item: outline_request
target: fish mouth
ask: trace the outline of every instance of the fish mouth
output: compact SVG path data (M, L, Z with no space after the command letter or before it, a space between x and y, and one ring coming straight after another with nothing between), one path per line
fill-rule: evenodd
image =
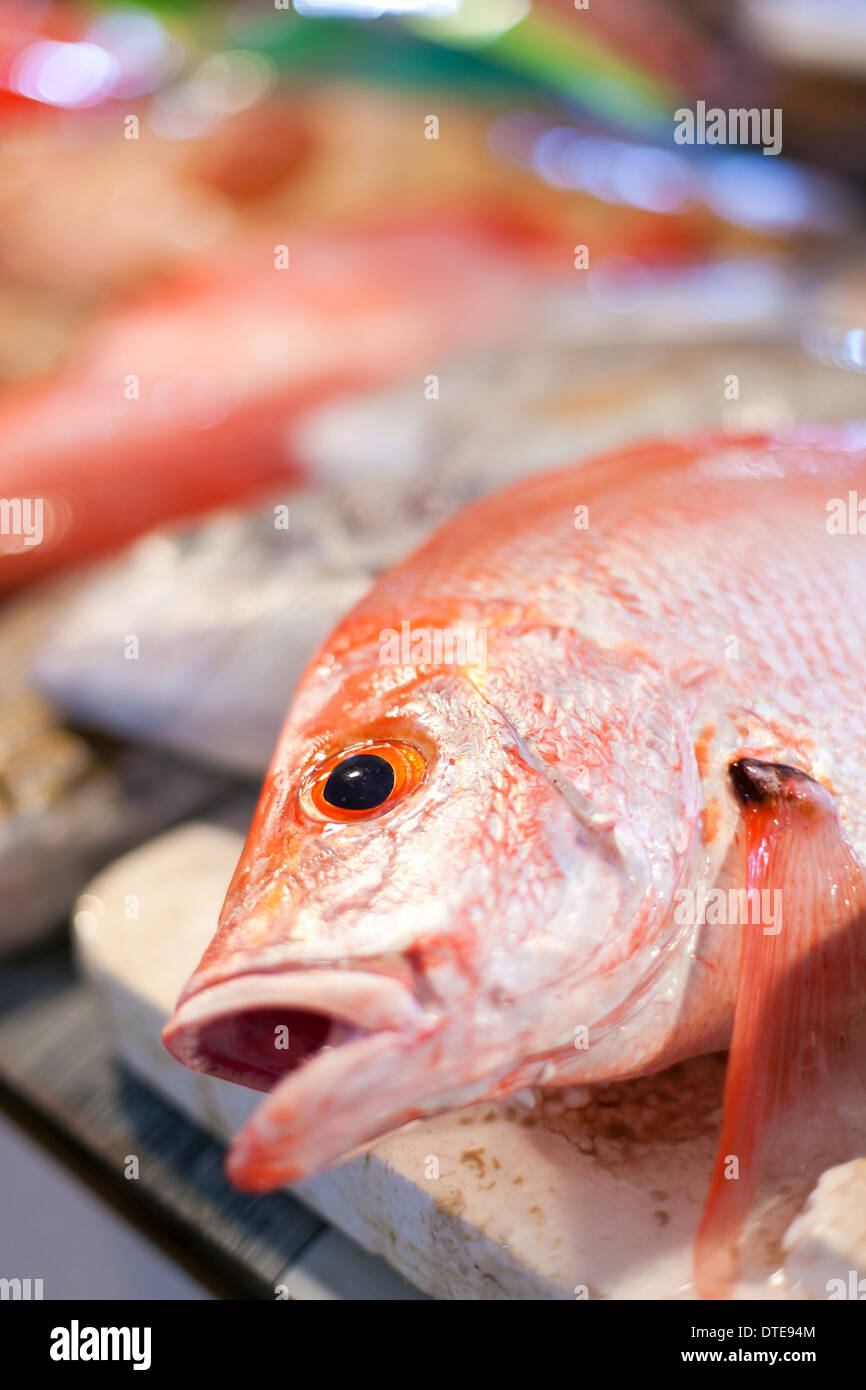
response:
M206 985L181 1001L163 1032L163 1041L173 1056L185 1066L271 1094L256 1110L232 1145L226 1167L234 1184L250 1191L265 1191L332 1163L377 1133L374 1097L366 1084L358 1092L358 1075L369 1073L369 1064L405 1047L419 1035L424 1017L419 1003L403 983L388 976L355 970L299 968L272 974L252 973ZM357 1130L358 1138L348 1138L349 1130ZM356 1112L350 1124L347 1109Z

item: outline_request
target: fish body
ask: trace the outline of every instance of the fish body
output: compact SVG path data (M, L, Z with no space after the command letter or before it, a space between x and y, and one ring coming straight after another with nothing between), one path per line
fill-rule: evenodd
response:
M216 934L166 1030L167 1046L186 1064L270 1092L229 1151L229 1173L242 1186L260 1190L308 1175L410 1119L533 1085L559 1085L627 1078L729 1045L738 998L742 932L772 942L788 911L808 917L808 933L785 923L785 968L803 968L822 929L821 892L801 892L749 928L700 907L710 891L760 887L761 835L796 834L799 822L823 828L804 839L803 883L842 863L847 884L865 857L863 659L866 652L866 538L857 532L857 495L866 496L866 456L836 439L714 438L648 445L519 483L463 512L374 586L315 656L295 696ZM763 814L757 841L746 832L748 799L732 768L786 768L775 780L798 814ZM860 899L839 886L834 930L848 929ZM797 1071L798 1043L775 1061Z
M489 340L520 307L528 290L514 271L521 258L496 238L471 227L452 224L440 228L370 231L359 237L291 237L291 248L265 232L111 311L93 325L72 364L48 380L10 388L0 400L0 499L39 508L26 527L4 511L0 533L0 590L16 587L51 569L110 549L159 523L299 481L300 472L289 434L303 412L328 397L398 379L454 345Z

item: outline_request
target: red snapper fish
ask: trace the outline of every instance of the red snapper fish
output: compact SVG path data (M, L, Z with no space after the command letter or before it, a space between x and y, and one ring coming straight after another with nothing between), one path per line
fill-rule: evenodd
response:
M647 445L518 484L466 510L376 583L315 656L297 692L215 935L164 1033L169 1050L186 1065L269 1093L230 1148L227 1171L239 1187L263 1191L317 1172L409 1120L533 1086L610 1082L653 1072L686 1058L730 1047L720 1142L696 1250L697 1289L704 1296L729 1296L737 1275L737 1241L756 1191L773 1126L818 1093L864 999L865 722L862 685L866 632L866 538L857 519L866 490L866 453L848 438L708 437Z
M200 514L219 505L302 480L291 432L308 408L344 393L372 388L412 373L451 348L489 340L519 316L528 291L519 251L489 232L443 217L438 225L397 227L356 236L291 236L291 249L262 233L113 308L93 325L74 362L45 381L20 384L0 397L0 592L23 585L48 571L104 552L168 519Z

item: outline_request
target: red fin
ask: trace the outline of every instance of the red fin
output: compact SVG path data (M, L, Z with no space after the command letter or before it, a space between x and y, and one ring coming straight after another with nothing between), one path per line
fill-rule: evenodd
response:
M737 994L724 1097L722 1128L713 1173L695 1248L696 1284L701 1298L731 1298L737 1274L737 1244L758 1185L770 1129L796 1099L815 1098L833 1060L842 1052L852 1015L866 987L866 884L862 866L843 833L832 797L822 786L797 769L745 759L730 767L732 782L744 806L748 890L764 894L762 921L742 924ZM733 1159L737 1160L739 1176L732 1179Z

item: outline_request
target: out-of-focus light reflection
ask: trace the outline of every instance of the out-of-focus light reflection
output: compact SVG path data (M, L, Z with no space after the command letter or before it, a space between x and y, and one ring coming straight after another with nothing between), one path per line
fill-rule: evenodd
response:
M793 165L774 162L775 167L768 167L768 161L759 154L741 153L723 158L713 167L706 170L705 196L713 210L727 220L754 227L784 227L799 225L807 215L809 204L809 187L806 175Z
M92 940L97 936L103 924L105 915L105 905L103 900L91 894L85 894L79 899L73 921L77 934L87 940Z
M198 66L187 80L172 85L155 95L150 114L150 124L155 133L166 139L187 139L203 135L223 117L243 111L266 95L276 80L276 71L272 62L261 54L237 50L209 56Z
M866 373L866 330L861 328L845 329L818 324L808 324L802 331L801 338L804 348L821 362L847 370Z
M866 445L866 421L859 419L851 419L828 425L822 422L803 420L799 420L787 431L779 431L780 440L799 444L813 443L819 446L825 446L829 443L834 450L839 449L845 452L861 452Z
M844 342L846 359L851 365L860 369L866 369L866 332L862 329L854 329L845 334Z
M273 64L264 56L251 52L238 50L216 54L204 60L192 74L191 83L202 106L219 114L234 114L247 108L263 97L276 81L276 72Z
M643 148L631 145L622 145L615 151L609 176L613 190L624 202L646 210L662 213L675 213L685 207L693 198L692 181L682 163L673 152L652 148Z
M735 258L690 268L685 271L681 284L685 295L692 297L701 307L702 318L717 323L744 323L771 315L784 300L787 284L785 277L765 262L758 259Z
M100 17L85 32L85 39L103 49L117 62L118 73L111 94L119 97L137 96L154 90L177 71L183 59L183 46L168 35L156 17L144 11L132 9Z
M329 0L295 0L295 10L299 15L313 17L342 17L362 19L377 19L389 14L402 15L428 15L436 17L455 13L461 0L384 0Z
M192 83L183 82L174 84L158 93L154 99L149 114L149 124L156 135L169 140L194 139L205 134L215 126L220 118L218 113L202 104L199 93Z
M744 34L777 62L817 69L835 69L862 74L866 68L866 8L861 0L801 0L740 0L738 23Z
M109 95L117 78L119 69L116 59L99 45L87 42L68 43L51 40L40 40L29 45L18 54L11 68L9 86L23 96L46 104L78 109L94 105Z
M531 11L531 0L463 0L457 5L453 5L450 10L439 15L431 8L415 11L418 17L441 18L435 27L435 36L439 40L455 46L475 47L490 43L526 19ZM422 32L433 32L433 25L423 25Z
M685 153L582 131L572 126L548 126L537 112L516 112L495 122L490 133L490 147L500 156L536 172L546 182L558 188L579 190L612 204L622 204L664 214L673 214L701 201L723 220L752 229L782 232L804 227L833 228L844 214L844 197L833 180L785 160L768 160L754 153Z
M686 160L673 152L594 135L582 134L569 127L555 127L543 131L536 139L531 154L531 165L542 178L560 188L579 189L609 202L626 204L663 213L677 212L695 198L695 182Z
M598 261L587 278L587 290L590 298L608 312L626 315L641 311L644 325L652 321L659 311L673 322L698 324L743 324L772 318L790 297L791 285L784 273L759 259L736 258L684 268L673 272L652 270L636 259L622 255L610 255Z
M574 145L574 131L567 127L552 127L539 135L530 153L531 167L547 182L557 187L564 188L570 187L570 175L566 172L565 161L567 153ZM592 148L591 142L586 144L585 148Z

